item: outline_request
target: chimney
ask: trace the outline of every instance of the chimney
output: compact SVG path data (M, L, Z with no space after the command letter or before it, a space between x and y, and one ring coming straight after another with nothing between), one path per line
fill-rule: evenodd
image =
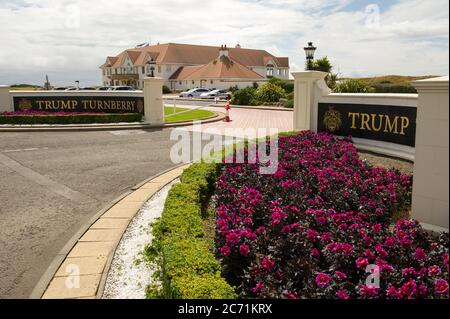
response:
M222 56L229 57L229 50L226 45L222 45L219 52L219 58L224 57Z

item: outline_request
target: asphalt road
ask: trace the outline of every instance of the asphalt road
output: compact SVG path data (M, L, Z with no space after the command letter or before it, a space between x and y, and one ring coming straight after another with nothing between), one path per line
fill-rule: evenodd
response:
M170 129L148 131L82 132L0 133L0 298L27 298L40 278L55 256L80 227L85 223L97 212L132 186L160 172L175 166L170 160L169 151L174 142L170 141Z

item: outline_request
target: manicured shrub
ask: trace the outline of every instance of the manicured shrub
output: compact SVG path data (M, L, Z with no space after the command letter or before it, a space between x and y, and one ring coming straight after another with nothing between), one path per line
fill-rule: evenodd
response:
M221 265L211 252L213 244L205 238L204 223L202 216L202 207L207 200L214 188L214 183L217 178L219 168L217 164L195 163L185 170L180 178L181 182L173 186L169 192L162 215L158 222L153 225L153 231L154 239L151 246L146 248L146 254L150 259L159 261L162 271L160 279L163 286L159 297L168 298L196 299L201 298L210 298L219 299L235 297L234 289L221 277Z
M30 125L33 124L80 124L103 123L137 122L142 122L142 114L135 113L115 114L103 114L99 113L79 114L74 114L70 113L53 115L54 114L24 113L10 113L6 114L0 114L0 124Z
M357 79L350 79L337 84L336 85L333 90L334 92L339 93L375 93L375 90L370 86L369 86L362 81Z
M163 86L163 94L171 94L172 92L172 91L168 86L164 85Z
M273 78L269 80L269 82L282 88L287 94L295 92L294 91L294 81L292 80L284 80L277 78Z
M412 176L398 171L371 166L360 160L356 149L349 140L328 135L303 132L299 134L280 137L279 142L280 156L278 169L274 175L260 175L260 164L226 164L223 172L216 184L215 199L217 203L216 233L216 248L222 259L223 272L229 283L239 287L239 296L246 298L330 298L393 299L448 298L448 234L444 234L437 240L421 229L417 221L401 220L392 225L394 212L409 210L412 187ZM380 287L366 286L366 268L369 264L378 266L380 273Z
M256 89L252 87L248 87L240 90L236 90L233 94L233 98L231 102L232 104L237 105L256 105L258 104L255 98L255 95Z
M286 92L280 87L270 82L269 82L267 83L266 83L260 87L255 91L255 96L257 100L264 103L271 102L279 102L281 98L283 98L286 94Z

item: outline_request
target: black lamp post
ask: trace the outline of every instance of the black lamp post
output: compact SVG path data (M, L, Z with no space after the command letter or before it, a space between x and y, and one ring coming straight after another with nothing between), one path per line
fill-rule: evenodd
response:
M150 77L154 77L154 74L156 62L153 58L151 59L147 62L147 65L151 66L150 67Z
M306 55L307 64L306 65L307 70L313 70L313 65L314 55L317 48L313 46L313 42L309 42L307 47L304 48Z

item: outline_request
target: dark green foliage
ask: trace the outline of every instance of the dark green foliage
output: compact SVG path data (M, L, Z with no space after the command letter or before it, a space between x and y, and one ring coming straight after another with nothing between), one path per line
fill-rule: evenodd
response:
M72 114L62 115L0 115L0 124L80 124L103 123L137 122L142 121L142 115L137 113L128 113L126 114L78 114L70 115Z

